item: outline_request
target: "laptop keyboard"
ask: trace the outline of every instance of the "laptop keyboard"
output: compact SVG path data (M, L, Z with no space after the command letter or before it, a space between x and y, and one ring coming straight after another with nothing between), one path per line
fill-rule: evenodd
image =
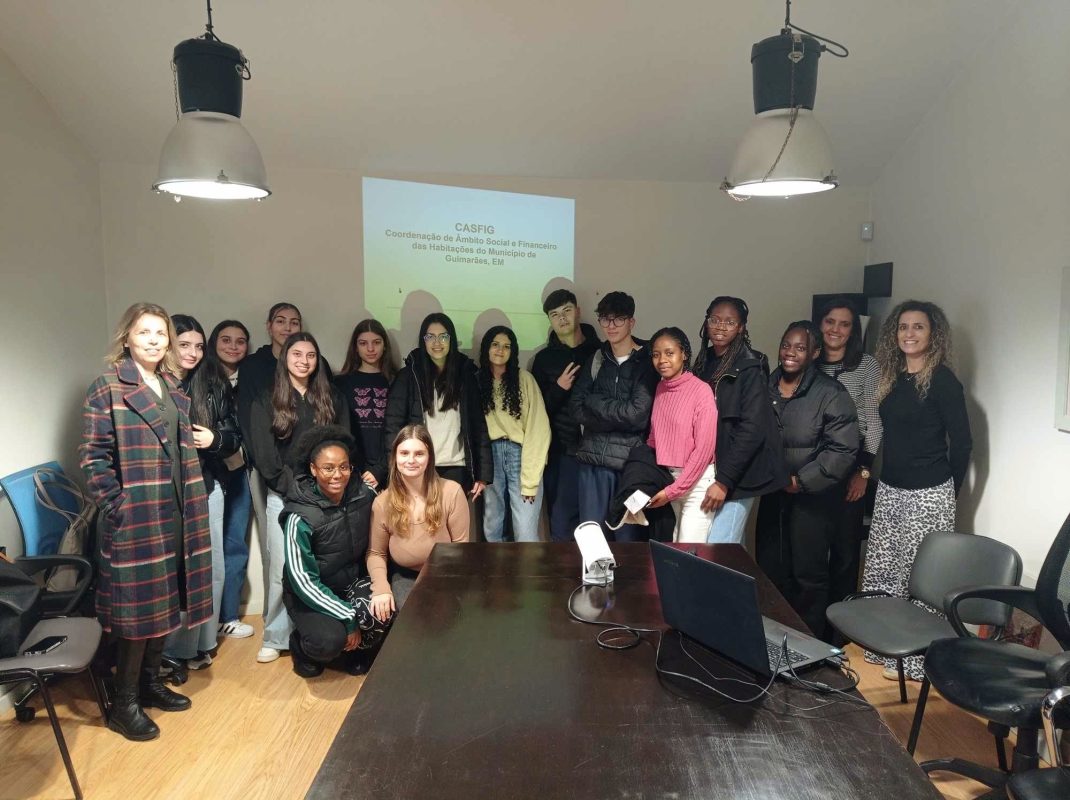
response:
M782 643L766 640L769 663L772 669L778 664L782 667L786 666L784 658L784 649ZM807 656L799 652L788 647L787 650L788 663L793 664L808 660Z

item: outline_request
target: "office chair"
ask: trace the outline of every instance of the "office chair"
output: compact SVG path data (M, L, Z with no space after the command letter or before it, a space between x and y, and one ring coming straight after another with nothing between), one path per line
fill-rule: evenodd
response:
M1039 769L1010 776L1007 785L1007 793L1010 800L1046 800L1070 797L1070 765L1063 764L1054 719L1059 707L1070 703L1070 686L1063 686L1053 691L1046 697L1041 709L1048 751L1054 765L1053 769Z
M923 654L933 640L954 636L955 630L947 620L926 610L912 601L919 600L935 608L942 608L945 595L952 590L975 585L1018 585L1023 564L1018 553L1007 545L985 536L967 534L934 532L926 537L920 545L910 576L908 599L895 597L884 591L860 592L828 607L827 620L847 639L878 655L896 660L901 702L907 702L903 661L905 657ZM991 625L1001 629L1009 622L1011 606L987 600L972 600L960 612L967 623ZM913 755L915 741L911 739L907 749Z
M16 656L0 659L0 684L29 682L32 690L16 704L16 718L20 723L32 720L35 712L25 704L30 694L41 693L66 770L77 800L81 800L82 795L47 683L48 679L59 674L89 673L95 696L103 718L107 720L107 707L102 688L91 666L100 644L102 630L96 619L77 617L41 618L21 641ZM29 655L24 653L28 647L50 636L67 637L58 647L45 653ZM87 561L76 556L39 557L40 559L58 560L64 565L70 565L80 560L91 573L91 567Z
M1035 589L1006 586L986 586L953 591L944 600L945 611L959 638L933 640L925 656L925 679L922 683L911 737L916 739L930 686L935 687L948 702L989 720L988 729L995 735L1000 769L996 770L957 758L936 759L920 764L925 772L948 771L960 774L994 788L985 798L1003 798L1008 776L1004 742L1011 728L1018 728L1011 768L1015 774L1038 768L1037 746L1044 702L1053 687L1070 685L1070 519L1066 518L1043 563ZM965 601L982 599L1009 604L1041 622L1065 652L1052 656L1019 644L975 638L964 626L960 608ZM1051 719L1055 728L1070 727L1070 719L1058 708Z
M41 559L56 555L64 535L73 521L81 518L81 524L88 525L93 512L85 507L89 501L82 490L67 477L58 463L53 461L31 467L0 478L0 485L12 506L22 535L24 556L16 560L23 571L35 574L47 569L52 570L58 567L69 568L70 562L49 562ZM86 588L93 577L92 569L85 573L80 566L75 571L73 583L66 583L57 590L50 589L41 594L42 611L48 616L70 615L78 605L72 599L84 597ZM38 497L38 483L47 496L44 504Z

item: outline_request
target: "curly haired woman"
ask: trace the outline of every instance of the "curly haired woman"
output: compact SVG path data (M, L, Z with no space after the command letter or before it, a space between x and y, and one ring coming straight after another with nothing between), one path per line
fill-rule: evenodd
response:
M907 597L911 569L920 543L932 531L954 531L957 495L966 476L973 441L962 386L950 368L952 331L944 312L934 303L909 300L897 306L882 325L876 355L881 371L877 394L883 430L883 465L876 496L863 579L863 591L885 591L894 596ZM904 673L913 680L922 680L923 658L913 657L904 660ZM897 679L894 661L887 661L885 677ZM867 661L881 663L875 655L866 653Z

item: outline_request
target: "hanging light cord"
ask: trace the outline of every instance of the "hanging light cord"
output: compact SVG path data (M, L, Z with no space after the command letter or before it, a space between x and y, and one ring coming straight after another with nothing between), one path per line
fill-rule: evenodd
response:
M844 58L848 57L849 53L848 48L844 45L828 38L811 32L798 26L793 24L790 19L791 4L791 0L786 0L785 30L792 30L809 36L823 43L822 50L836 57Z

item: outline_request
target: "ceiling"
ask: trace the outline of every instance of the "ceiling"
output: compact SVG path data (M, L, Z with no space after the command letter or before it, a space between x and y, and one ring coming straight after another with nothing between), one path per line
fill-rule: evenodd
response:
M720 182L752 114L749 57L751 43L779 32L785 9L779 0L427 0L213 0L215 29L220 38L241 48L251 62L253 79L245 85L244 122L261 147L270 172L275 167L602 179ZM200 0L0 0L0 46L75 134L100 161L153 163L175 118L170 54L176 42L203 34L206 13ZM1016 4L998 0L793 0L792 22L848 45L850 58L821 57L816 112L831 138L837 173L845 185L868 186L973 55L985 48L1018 12Z

